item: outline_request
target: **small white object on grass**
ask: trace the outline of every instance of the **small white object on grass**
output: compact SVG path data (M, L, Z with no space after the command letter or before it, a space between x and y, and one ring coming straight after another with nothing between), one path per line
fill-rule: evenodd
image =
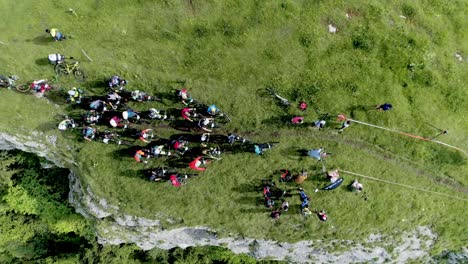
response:
M400 18L405 19L406 19L406 17L402 15L400 15Z
M70 8L67 10L73 14L73 15L78 16L76 12L71 8Z
M463 56L458 52L455 53L455 57L458 61L462 62L463 60Z
M316 188L314 192L318 192L319 190Z
M329 24L328 27L328 31L331 33L336 33L338 30L336 27L331 24Z
M351 15L347 13L345 13L345 17L348 19L351 19Z

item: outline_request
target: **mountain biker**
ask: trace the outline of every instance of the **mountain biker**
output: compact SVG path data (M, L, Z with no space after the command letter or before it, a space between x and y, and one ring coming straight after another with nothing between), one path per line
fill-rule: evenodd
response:
M155 169L150 171L150 175L151 174L149 178L150 181L159 181L164 178L165 178L167 171L167 170L162 167L163 168L159 167Z
M102 136L103 143L108 144L110 141L111 140L113 139L115 140L113 141L119 145L122 143L119 139L115 139L113 138L117 137L117 134L114 133L106 130Z
M194 118L198 116L195 108L191 108L187 107L181 110L181 114L184 119L189 121L192 122L193 122L193 118L192 120L191 117L195 117Z
M150 99L151 98L147 93L137 90L132 92L131 91L131 96L133 100L140 102L146 101Z
M73 119L70 119L68 118L64 120L59 123L58 128L59 130L64 131L68 129L75 128L76 125Z
M265 151L272 148L272 146L268 143L264 143L262 144L255 144L254 146L254 150L255 154L259 155L263 155Z
M150 141L146 139L151 139L153 136L153 130L151 129L145 129L143 130L138 133L139 139L146 143L149 143Z
M314 121L314 126L318 128L319 129L321 129L325 127L326 123L326 121L324 120L316 120L318 121Z
M174 174L170 176L169 179L172 185L176 187L180 187L181 185L181 184L176 174Z
M268 208L273 208L274 204L275 204L273 200L270 197L266 196L265 195L264 206Z
M64 62L66 58L65 56L57 53L55 54L49 54L48 57L49 62L54 65ZM69 57L69 59L74 59L73 57Z
M180 140L174 140L172 143L173 148L178 152L183 155L188 149L188 141L183 140L179 139Z
M212 132L212 129L209 128L214 128L215 124L214 125L214 120L213 118L205 117L201 119L200 119L198 123L198 126L203 130L207 132Z
M53 28L51 29L46 29L45 32L50 34L54 39L55 41L59 41L67 39L66 38L66 36L62 33L58 31L58 29Z
M263 189L263 193L264 197L266 197L271 198L272 196L270 189L270 187L267 183L267 185L264 185Z
M99 122L101 117L95 110L91 110L87 112L84 118L85 118L85 122L89 124L95 124Z
M200 171L204 171L207 169L203 167L199 167L202 165L206 165L207 163L207 161L203 159L203 157L202 156L198 156L196 159L189 163L189 167L194 170Z
M90 140L94 139L96 133L96 129L88 126L84 128L82 132L84 137L84 139L87 139L85 140L92 141Z
M127 110L123 112L122 111L122 116L124 120L128 120L132 118L136 118L138 121L140 118L140 117L137 112L134 111L130 109Z
M352 121L348 120L344 122L343 121L341 128L337 131L341 133L342 131L350 126L351 122Z
M14 84L17 79L18 81L18 76L14 75L8 77L1 75L0 76L0 87L2 87L11 88Z
M108 83L109 87L110 88L117 92L120 91L122 91L127 84L128 84L128 81L118 76L112 76Z
M123 127L124 129L127 128L127 124L123 124L122 119L121 119L117 116L112 117L109 121L109 123L112 127L116 128L114 127Z
M202 154L205 155L210 158L218 160L221 159L220 157L222 153L219 147L218 146L216 147L211 147L207 149L202 150Z
M103 112L107 110L106 103L105 101L101 100L94 100L96 101L92 101L89 106L90 106L90 109L100 112Z
M216 114L220 113L220 109L215 106L217 105L213 104L209 106L208 105L207 112L208 114L212 116L216 115Z
M202 147L206 147L208 145L206 144L210 139L210 133L203 133L200 137L200 142Z
M162 155L171 156L171 152L167 151L167 152L163 150L164 146L165 145L159 145L157 146L153 146L151 149L151 153L156 156Z
M296 116L298 117L294 117L291 119L291 123L294 124L303 124L304 120L304 117Z
M68 96L67 101L73 103L80 104L81 102L81 97L84 92L84 91L79 88L73 87L72 89L67 92Z
M122 98L119 94L115 92L111 92L106 95L106 99L107 103L109 103L113 108L118 105L119 105Z
M48 84L48 80L46 79L42 79L40 80L36 80L31 83L30 88L37 92L38 93L43 93L51 89L50 85Z
M148 160L149 156L146 152L147 151L141 150L137 150L135 154L134 153L134 158L137 162L141 162L146 163L149 161L145 160L143 162L142 158L145 157L146 157Z
M189 94L188 95L187 89L183 88L185 89L178 90L178 92L177 94L183 104L187 105L191 103L193 100Z
M167 115L162 113L161 111L154 108L150 108L148 113L148 117L152 119L156 119L161 120L161 119L163 120L167 118Z

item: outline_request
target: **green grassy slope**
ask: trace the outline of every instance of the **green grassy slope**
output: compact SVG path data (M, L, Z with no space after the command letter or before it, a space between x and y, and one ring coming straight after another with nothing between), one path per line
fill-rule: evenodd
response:
M81 150L76 156L86 184L91 185L94 192L121 206L128 213L150 217L160 212L185 219L180 225L208 225L226 233L238 232L246 236L293 241L304 239L361 239L372 233L392 233L411 229L419 225L429 225L441 236L436 249L457 249L467 243L466 202L446 198L363 179L369 197L366 201L342 188L332 192L312 194L313 188L324 183L319 177L321 164L294 156L293 148L326 146L334 155L327 161L327 165L409 185L466 198L468 168L465 155L450 149L357 124L338 135L335 131L336 124L325 130L287 129L274 122L279 117L300 113L291 108L287 114L269 98L260 97L258 91L271 86L296 102L307 100L312 107L305 115L308 122L317 119L320 113L342 113L357 120L429 137L438 132L424 122L449 130L440 140L467 150L467 91L464 85L468 80L466 62L460 63L454 57L455 51L468 52L468 37L463 31L468 25L464 14L468 4L464 1L412 1L386 1L363 5L358 1L336 1L332 3L313 1L80 1L0 1L0 16L4 18L0 26L0 72L19 74L23 81L38 78L53 78L53 69L45 60L47 54L56 52L81 59L89 81L82 85L89 94L105 92L94 83L116 73L130 80L129 88L157 92L170 92L185 80L194 97L203 102L214 102L235 120L225 128L252 132L250 139L281 141L265 158L246 154L230 156L212 164L202 176L180 189L173 188L167 184L150 184L137 173L142 167L115 147L98 143L78 144ZM284 166L294 169L307 168L312 176L302 187L311 195L313 208L326 208L331 219L325 225L313 219L303 219L298 213L299 197L289 199L293 207L279 222L271 222L262 204L260 181ZM57 112L66 112L40 100L6 91L0 91L2 130L14 131L43 130L54 134L52 125ZM49 27L55 27L72 36L71 40L53 43L43 31ZM370 110L375 104L391 102L395 108L387 114ZM338 27L338 34L331 34L326 30L330 22ZM64 88L76 85L71 79L60 79ZM87 62L79 49L84 49L95 62ZM68 134L62 140L64 145L72 142L73 136ZM167 136L175 131L161 129L160 134ZM66 11L73 7L78 17ZM414 72L407 69L409 64L415 64ZM345 176L346 185L355 177ZM134 105L138 110L148 106ZM284 185L291 190L297 186Z

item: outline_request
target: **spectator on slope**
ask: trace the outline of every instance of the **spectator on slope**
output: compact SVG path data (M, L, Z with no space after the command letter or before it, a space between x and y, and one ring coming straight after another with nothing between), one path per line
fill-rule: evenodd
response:
M363 189L363 185L356 180L354 180L350 186L352 191L357 192L361 192Z
M303 124L304 122L304 117L296 116L295 118L294 116L291 120L291 122L294 126L295 125Z
M385 104L377 105L376 108L378 111L388 111L392 109L392 105L388 103L383 103Z
M66 40L66 36L62 33L59 31L58 30L58 29L53 28L51 29L46 29L45 32L50 34L52 38L56 41Z

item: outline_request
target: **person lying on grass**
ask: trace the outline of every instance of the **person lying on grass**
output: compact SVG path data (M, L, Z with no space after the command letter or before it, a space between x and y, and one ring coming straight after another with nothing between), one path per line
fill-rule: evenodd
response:
M291 124L296 125L303 124L304 122L304 117L296 116L297 117L293 117L291 120Z
M307 152L307 155L311 157L320 161L323 159L324 159L329 155L331 155L331 153L324 152L324 148L322 147L318 148L320 149L313 149Z

